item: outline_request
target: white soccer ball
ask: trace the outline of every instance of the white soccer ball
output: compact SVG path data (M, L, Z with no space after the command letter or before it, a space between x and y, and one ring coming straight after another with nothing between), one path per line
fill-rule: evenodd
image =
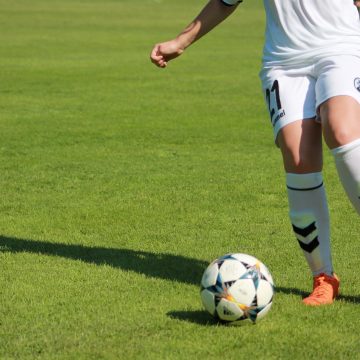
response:
M254 257L246 254L235 253L222 256L211 263L204 272L201 282L201 299L206 310L214 317L222 321L236 324L248 321L254 323L265 316L271 308L274 294L274 284L273 279L268 269L264 264Z

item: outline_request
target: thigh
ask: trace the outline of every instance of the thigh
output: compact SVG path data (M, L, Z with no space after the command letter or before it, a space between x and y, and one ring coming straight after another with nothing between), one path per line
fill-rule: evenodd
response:
M360 58L353 56L337 56L324 60L318 64L318 78L316 88L317 105L322 123L325 142L331 149L348 143L356 139L360 138Z
M313 118L296 121L291 123L282 128L278 136L278 143L282 153L284 168L287 173L296 173L300 174L305 173L320 172L322 169L322 138L321 125Z
M347 144L357 139L360 139L360 103L356 101L353 97L347 96L335 96L325 101L320 107L320 115L323 129L324 139L328 147L331 149Z
M325 101L320 107L320 115L323 128L324 138L326 144L330 149L334 149L338 147L349 143L360 138L360 103L356 101L353 97L340 95L331 98Z

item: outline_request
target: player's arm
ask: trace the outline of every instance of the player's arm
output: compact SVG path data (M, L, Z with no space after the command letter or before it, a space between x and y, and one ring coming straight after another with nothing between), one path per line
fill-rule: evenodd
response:
M155 45L150 55L151 61L156 65L160 67L166 67L167 62L181 55L186 48L210 31L230 15L236 8L240 1L234 0L210 0L195 19L174 39L166 42L160 43Z

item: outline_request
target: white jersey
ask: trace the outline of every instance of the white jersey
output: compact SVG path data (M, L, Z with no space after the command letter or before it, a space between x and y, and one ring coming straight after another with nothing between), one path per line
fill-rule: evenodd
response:
M348 55L360 55L360 24L359 13L351 0L263 0L266 13L266 35L263 56L263 66L304 64L315 61L317 57L331 56L339 54Z

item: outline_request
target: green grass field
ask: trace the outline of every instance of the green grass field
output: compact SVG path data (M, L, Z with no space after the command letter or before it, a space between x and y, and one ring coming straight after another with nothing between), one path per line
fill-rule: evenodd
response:
M102 1L98 0L0 0L0 322L0 359L360 359L359 219L347 201L339 184L331 157L325 151L325 175L332 219L333 254L336 270L342 279L342 297L332 306L311 309L302 306L301 299L311 287L311 277L293 234L287 216L287 201L280 155L273 143L272 131L260 90L258 75L263 37L264 16L260 0L247 1L227 22L199 42L165 70L155 68L148 59L152 44L175 36L197 13L204 3L187 0ZM217 324L203 311L199 295L199 284L203 270L212 259L229 252L244 252L256 256L270 268L277 286L273 308L264 320L253 326L230 327Z

